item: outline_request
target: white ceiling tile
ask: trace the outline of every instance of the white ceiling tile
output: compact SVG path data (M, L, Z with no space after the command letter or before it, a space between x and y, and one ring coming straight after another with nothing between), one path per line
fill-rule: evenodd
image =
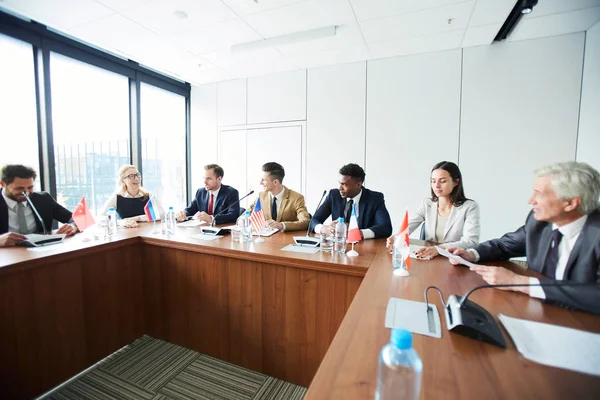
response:
M403 38L419 36L457 30L466 28L474 6L475 1L469 1L449 6L443 7L381 19L369 21L361 23L361 28L368 45L371 43L385 41L392 41Z
M513 8L517 0L477 0L469 25L470 27L474 27L495 24L499 23L503 24Z
M264 11L289 5L300 2L306 0L261 0L257 1L249 0L221 0L236 12L237 14L241 16Z
M154 0L95 0L98 2L118 12L133 8L149 2Z
M408 38L396 41L374 43L368 46L372 59L384 58L398 56L431 52L455 49L460 47L464 32L464 30L459 30L424 36Z
M169 36L168 39L180 47L182 47L196 54L204 54L228 48L234 44L244 43L264 39L251 28L240 18L236 18L222 23L201 28L176 35Z
M338 49L364 46L364 42L359 28L357 24L352 24L350 25L343 25L336 28L336 36L278 46L276 47L283 55L288 56L303 54L309 54Z
M465 1L466 0L350 0L357 18L360 22L387 17L395 15L408 13L440 7Z
M1 2L3 6L22 15L48 26L59 29L66 29L81 25L114 14L114 11L93 0L5 0Z
M224 69L231 77L253 76L271 73L298 69L292 60L284 58L277 50L270 48L245 53L233 54L228 49L202 55L202 57L206 59L213 64Z
M310 53L297 54L291 57L291 59L299 68L311 68L338 64L355 62L367 60L371 58L365 45L362 46Z
M467 29L462 42L462 48L484 45L488 45L492 43L494 39L501 27L502 27L503 23L496 24L483 26L471 27Z
M526 19L522 19L506 40L512 41L516 41L544 37L586 31L600 19L600 7L595 7L559 14L555 14L534 18Z
M197 29L204 26L213 25L236 17L235 13L223 3L219 0L156 0L122 12L123 15L161 35L168 35ZM187 14L187 18L183 19L178 18L173 13L176 11L182 11Z
M588 8L600 6L600 0L540 0L529 15L526 15L524 19L531 19L543 16Z
M319 28L354 23L356 21L348 0L308 0L296 4L250 15L243 18L262 35L267 38Z

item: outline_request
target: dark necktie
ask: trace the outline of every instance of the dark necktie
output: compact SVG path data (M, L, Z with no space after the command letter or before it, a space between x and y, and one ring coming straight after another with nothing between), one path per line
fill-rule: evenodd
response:
M552 233L552 242L550 250L546 262L546 275L551 279L556 279L556 271L559 258L559 245L561 241L563 236L561 232L556 228Z
M345 222L349 222L352 213L353 199L351 199L347 201L344 213L344 216Z
M18 204L17 202L17 212L19 228L19 233L23 234L27 234L28 233L27 229L27 225L25 215L25 207L23 203L19 202Z
M272 204L271 209L271 213L272 219L276 221L277 219L277 198L273 196Z
M213 214L214 198L214 194L212 193L210 193L210 200L208 206L208 214L211 215Z

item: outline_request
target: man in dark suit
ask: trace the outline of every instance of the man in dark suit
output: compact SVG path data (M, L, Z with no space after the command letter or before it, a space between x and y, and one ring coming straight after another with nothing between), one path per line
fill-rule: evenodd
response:
M223 168L216 164L210 164L205 166L204 182L205 186L197 190L195 197L186 209L177 213L177 220L182 221L191 216L210 225L214 219L215 224L235 223L240 214L239 199L239 194L237 190L229 186L220 184L225 173ZM216 216L221 212L224 214ZM230 207L227 211L223 211Z
M472 262L505 259L512 257L527 256L528 267L556 281L565 280L580 282L596 283L596 285L563 287L517 287L504 289L519 291L552 303L600 314L600 213L598 201L600 194L600 174L586 163L565 162L551 165L537 170L533 193L528 203L534 207L527 218L524 226L499 238L482 243L472 249L451 249L454 253ZM488 284L530 284L539 283L539 279L522 276L501 267L478 266L473 268Z
M358 227L359 227L362 239L369 239L389 236L392 231L391 219L385 205L384 197L382 193L370 190L364 187L365 172L358 164L347 164L340 169L339 189L331 189L322 204L316 212L311 223L310 229L316 233L331 234L335 233L335 225L339 218L344 218L345 223L349 222L353 205L356 205ZM331 215L333 221L331 225L324 225L324 221Z
M56 232L70 236L76 233L77 229L72 220L72 213L60 205L46 192L33 192L35 181L37 175L34 169L21 165L7 165L2 168L0 184L0 247L14 246L27 238L23 235L45 231L51 231L54 219L64 223ZM40 215L41 221L27 201L23 192L26 192Z

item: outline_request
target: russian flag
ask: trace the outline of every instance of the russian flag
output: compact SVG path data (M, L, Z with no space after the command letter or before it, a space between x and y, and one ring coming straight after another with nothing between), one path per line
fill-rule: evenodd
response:
M356 243L360 241L361 239L361 234L358 226L355 205L354 203L352 206L352 211L350 220L349 224L349 228L347 240L348 243Z
M157 216L155 210L153 206L152 199L149 199L145 206L144 207L144 212L146 216L148 221L153 221L157 219Z

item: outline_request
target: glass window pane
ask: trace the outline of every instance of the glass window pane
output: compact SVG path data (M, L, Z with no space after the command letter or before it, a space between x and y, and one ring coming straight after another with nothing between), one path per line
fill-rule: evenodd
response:
M0 132L4 144L19 142L18 151L11 151L6 148L0 154L0 166L16 163L27 165L39 171L38 127L37 122L35 84L33 53L32 45L28 43L0 34ZM39 188L39 176L37 182Z
M93 214L98 215L108 197L116 191L118 182L117 173L120 166L130 163L129 106L129 82L128 78L56 53L51 53L50 66L52 97L52 110L57 191L57 201L72 211L77 205L81 196L85 196L88 206Z
M160 199L166 210L171 205L176 210L182 209L185 205L186 180L185 123L185 97L142 82L141 89L141 122L143 185Z

